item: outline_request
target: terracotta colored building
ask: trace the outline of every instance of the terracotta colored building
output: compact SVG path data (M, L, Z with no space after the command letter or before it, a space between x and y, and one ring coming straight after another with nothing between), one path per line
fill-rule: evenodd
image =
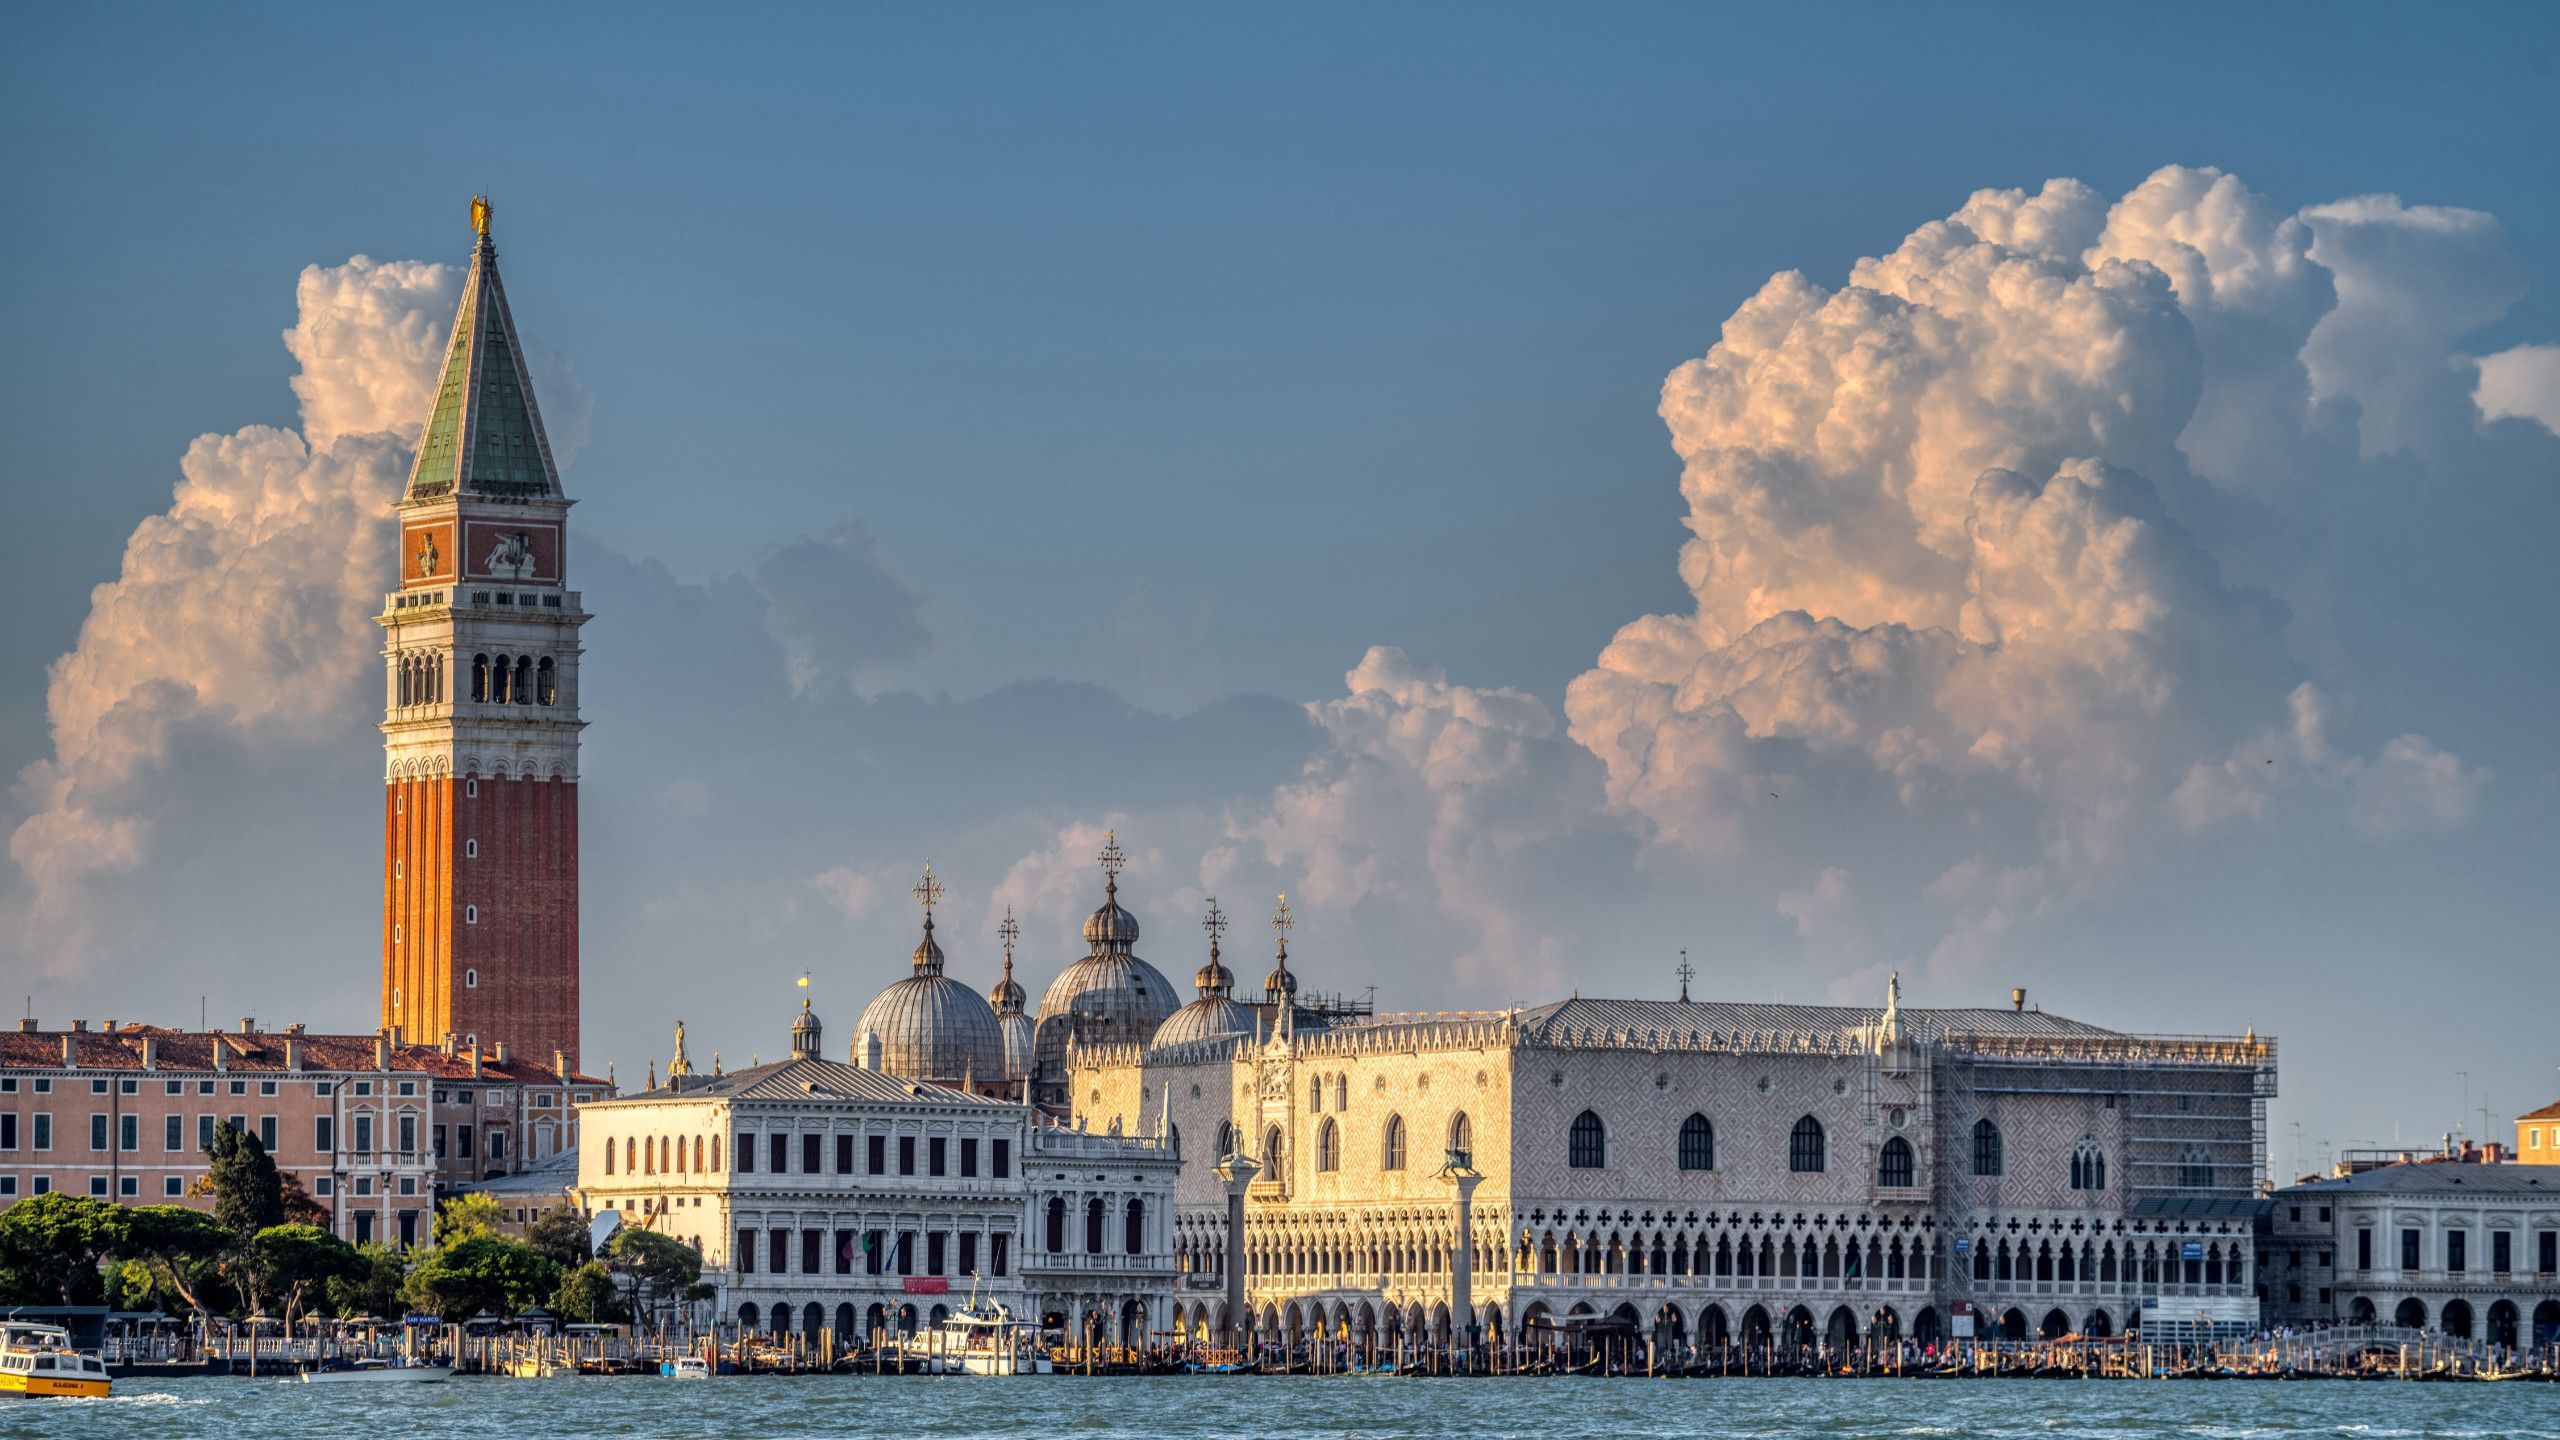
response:
M588 617L564 575L567 508L497 266L485 203L474 202L476 241L439 387L399 511L400 582L376 620L384 629L386 773L380 1025L405 1038L488 1048L504 1042L523 1055L579 1054L578 816L579 630Z
M609 1094L606 1083L573 1072L565 1055L541 1066L499 1047L481 1055L463 1049L397 1044L390 1035L313 1035L298 1026L271 1033L244 1019L236 1031L187 1031L114 1023L48 1031L31 1019L0 1035L0 1208L32 1195L58 1191L137 1204L210 1204L188 1192L206 1171L205 1147L225 1120L256 1136L350 1240L422 1243L431 1235L435 1199L461 1185L532 1165L577 1144L576 1105Z

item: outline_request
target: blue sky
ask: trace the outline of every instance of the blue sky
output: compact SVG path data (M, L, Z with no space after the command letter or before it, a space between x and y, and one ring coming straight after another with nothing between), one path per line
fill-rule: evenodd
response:
M2532 998L2552 1002L2553 677L2533 538L2553 519L2551 436L2510 418L2444 449L2348 450L2368 483L2276 490L2148 476L2227 585L2274 594L2281 660L2180 672L2198 713L2146 735L2125 806L2157 811L2181 776L2288 721L2295 685L2318 686L2333 748L2289 761L2340 804L2080 840L2060 794L1895 793L1875 764L1833 769L1815 740L1765 735L1746 770L1801 806L1733 822L1727 848L1664 839L1693 820L1578 738L1566 691L1630 621L1699 608L1678 567L1688 511L1660 389L1773 274L1796 269L1827 290L1975 192L2073 177L2112 201L2169 164L2227 170L2279 214L2369 193L2493 215L2519 291L2442 343L2469 358L2560 340L2560 192L2530 155L2554 128L2560 29L2544 8L2398 9L1411 8L603 11L19 10L0 68L18 216L0 237L5 507L0 764L47 761L46 681L196 436L301 424L283 348L304 266L465 258L464 200L488 191L518 316L592 400L571 486L591 606L589 1045L636 1063L670 1018L664 995L710 951L774 977L831 969L843 1020L901 965L909 916L863 895L931 857L973 904L1069 904L1061 855L1110 822L1157 842L1162 917L1224 880L1332 894L1307 938L1392 1002L1502 1004L1513 987L1655 988L1682 944L1731 992L1819 998L1901 964L1920 1004L2031 989L2101 1024L2283 1032L2288 1114L2339 1140L2432 1134L2453 1123L2461 1067L2511 1113L2560 1086ZM216 1015L304 1002L323 1025L371 1013L370 678L311 688L319 717L182 723L129 811L152 832L141 867L96 880L120 926L0 952L45 1013L101 1014L194 972ZM1448 691L1524 691L1548 717L1504 730L1437 830L1346 712L1346 674L1384 644L1415 666L1373 692L1440 714ZM781 577L833 564L904 623L853 607L816 695L752 654ZM2425 824L2375 815L2399 735L2457 759ZM693 1031L779 1043L758 1001L702 1000ZM1330 827L1376 830L1367 869L1308 838ZM1449 910L1517 902L1521 913L1450 939ZM2458 982L2441 1016L2406 1014L2418 977ZM829 799L793 809L758 790L776 772ZM647 692L736 665L722 697ZM1166 922L1158 963L1187 972L1193 934ZM245 832L270 863L208 853ZM9 822L44 808L22 780Z

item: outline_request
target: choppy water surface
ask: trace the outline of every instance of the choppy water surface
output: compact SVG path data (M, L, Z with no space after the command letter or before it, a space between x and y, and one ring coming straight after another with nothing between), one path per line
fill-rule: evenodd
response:
M731 1378L694 1383L641 1378L536 1380L466 1379L422 1387L312 1386L272 1381L121 1382L108 1401L19 1401L0 1407L0 1437L241 1437L540 1436L653 1437L1037 1437L1041 1440L1116 1440L1120 1437L1324 1437L1491 1436L1554 1440L1684 1437L1783 1440L1793 1437L2230 1437L2330 1436L2560 1439L2560 1386L2387 1383L1729 1380L1725 1381L1184 1378L1066 1379Z

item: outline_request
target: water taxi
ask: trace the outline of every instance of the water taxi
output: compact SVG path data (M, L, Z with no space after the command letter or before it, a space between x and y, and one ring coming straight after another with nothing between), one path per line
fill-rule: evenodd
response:
M56 1396L103 1398L110 1394L110 1380L99 1356L73 1349L68 1331L62 1327L13 1321L0 1323L0 1395L16 1395L30 1398Z
M696 1380L712 1378L711 1364L702 1356L686 1355L675 1357L666 1361L663 1373L669 1378L681 1380Z

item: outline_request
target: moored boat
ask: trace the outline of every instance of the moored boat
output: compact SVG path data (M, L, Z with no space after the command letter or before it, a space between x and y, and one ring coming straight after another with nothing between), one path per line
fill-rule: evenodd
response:
M305 1383L355 1383L400 1384L433 1383L448 1379L452 1372L450 1366L396 1364L380 1359L364 1358L339 1365L303 1370L298 1378Z

